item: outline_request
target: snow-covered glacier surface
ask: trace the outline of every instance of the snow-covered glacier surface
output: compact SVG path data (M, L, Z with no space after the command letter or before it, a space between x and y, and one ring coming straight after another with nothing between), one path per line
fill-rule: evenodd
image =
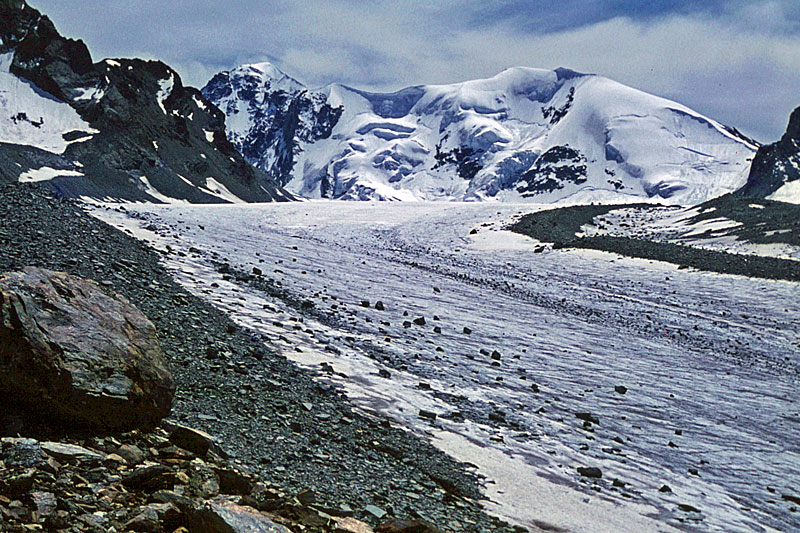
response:
M487 200L547 202L566 200L617 202L651 200L679 204L695 204L737 189L745 183L755 147L750 140L683 105L645 93L600 76L582 74L565 69L510 68L491 78L447 85L414 86L392 93L373 93L338 84L310 90L269 63L244 66L218 74L204 88L202 93L227 114L226 127L229 138L248 161L279 179L292 192L305 197L356 200Z
M268 334L285 355L345 388L358 407L383 413L457 457L474 464L486 478L487 509L520 524L576 531L787 531L800 529L800 514L790 498L800 496L800 285L683 270L672 266L597 252L555 250L501 229L510 219L542 206L500 204L358 203L314 201L289 204L220 206L127 206L127 212L97 208L97 215L165 250L165 261L189 290L216 303L241 323ZM248 273L257 268L282 288L283 297L271 297L249 284L222 278L217 262ZM600 467L602 479L582 478L577 467ZM302 312L287 301L312 302L314 311ZM435 421L419 416L421 410L437 414Z

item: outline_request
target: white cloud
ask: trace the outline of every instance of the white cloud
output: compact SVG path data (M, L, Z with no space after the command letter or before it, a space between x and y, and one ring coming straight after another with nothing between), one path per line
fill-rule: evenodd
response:
M677 99L715 117L759 135L779 135L792 108L800 104L800 94L796 90L800 85L800 36L779 34L767 35L745 32L740 28L718 21L692 17L671 17L651 22L637 22L624 18L617 18L582 28L541 36L517 34L511 27L498 27L465 33L448 45L474 72L484 72L496 65L519 64L549 68L564 66L581 71L598 73L649 92ZM772 116L764 116L770 107L773 111Z
M234 3L210 3L193 0L133 0L111 3L101 0L35 0L36 6L52 13L56 23L72 35L84 37L96 55L144 55L160 57L181 72L190 84L201 85L216 71L246 62L270 59L291 75L314 87L335 81L370 89L388 90L419 83L446 83L493 75L507 67L519 65L549 68L560 66L601 74L646 91L674 99L767 141L781 134L790 111L800 103L800 39L799 8L792 1L722 2L691 14L608 18L614 9L594 9L596 21L568 23L576 14L574 2L565 2L563 30L555 32L530 28L538 19L529 5L508 0L493 2L443 0L439 2L378 0L363 2L351 0L244 0ZM560 3L552 5L543 20L558 21Z

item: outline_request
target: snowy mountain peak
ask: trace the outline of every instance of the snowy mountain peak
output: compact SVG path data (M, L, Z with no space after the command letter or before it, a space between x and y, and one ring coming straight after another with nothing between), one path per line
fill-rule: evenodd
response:
M606 78L562 68L551 70L515 66L489 78L444 85L419 85L388 93L375 93L334 83L319 90L289 90L273 82L254 84L249 76L236 77L240 69L217 75L202 91L227 114L226 129L231 140L247 160L266 171L293 192L303 196L360 200L488 200L548 202L563 201L640 201L644 199L674 203L697 203L734 190L744 183L755 146L732 130L679 104L625 86Z
M267 61L263 62L239 66L228 73L229 77L236 83L246 83L255 84L266 89L273 90L281 90L292 92L305 90L305 86L300 82L285 73L273 64Z
M274 79L280 79L287 76L286 74L273 64L269 62L265 61L263 62L246 65L240 68L258 71L264 74L268 77Z

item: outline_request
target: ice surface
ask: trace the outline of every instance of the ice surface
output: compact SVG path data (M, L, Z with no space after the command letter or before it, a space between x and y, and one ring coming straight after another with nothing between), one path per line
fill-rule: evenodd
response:
M683 270L669 264L627 259L603 252L540 249L535 241L503 232L504 224L541 206L501 204L349 203L311 201L301 203L229 206L129 206L143 219L127 219L121 212L97 211L111 223L128 227L160 249L172 248L166 263L189 290L215 303L242 324L266 333L286 356L311 369L328 362L336 372L319 375L343 387L358 407L383 413L457 457L475 464L489 479L487 509L522 524L548 524L571 531L665 531L672 528L708 531L786 531L800 529L800 520L780 494L796 494L800 470L800 394L797 387L800 374L800 285ZM254 289L222 278L213 265L215 258L249 273L256 266L296 299L314 301L315 314L303 313ZM604 475L595 488L576 472L577 466L599 466ZM600 421L586 428L575 413L592 412ZM419 408L440 414L434 425L417 417ZM403 327L403 321L425 316L426 325ZM701 513L680 511L678 504L694 505ZM500 352L500 361L483 354L481 350ZM487 418L503 410L505 423ZM376 300L384 302L384 312L373 308ZM658 492L665 483L673 492ZM626 485L613 487L615 477ZM627 394L614 392L622 384Z

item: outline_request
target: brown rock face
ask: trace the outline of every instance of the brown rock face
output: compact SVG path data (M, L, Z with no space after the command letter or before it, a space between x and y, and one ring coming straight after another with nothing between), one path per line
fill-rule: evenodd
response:
M117 429L154 425L169 413L175 389L171 374L151 322L123 297L104 293L96 283L62 273L27 267L22 271L0 275L0 393L26 416L49 416L57 424Z

